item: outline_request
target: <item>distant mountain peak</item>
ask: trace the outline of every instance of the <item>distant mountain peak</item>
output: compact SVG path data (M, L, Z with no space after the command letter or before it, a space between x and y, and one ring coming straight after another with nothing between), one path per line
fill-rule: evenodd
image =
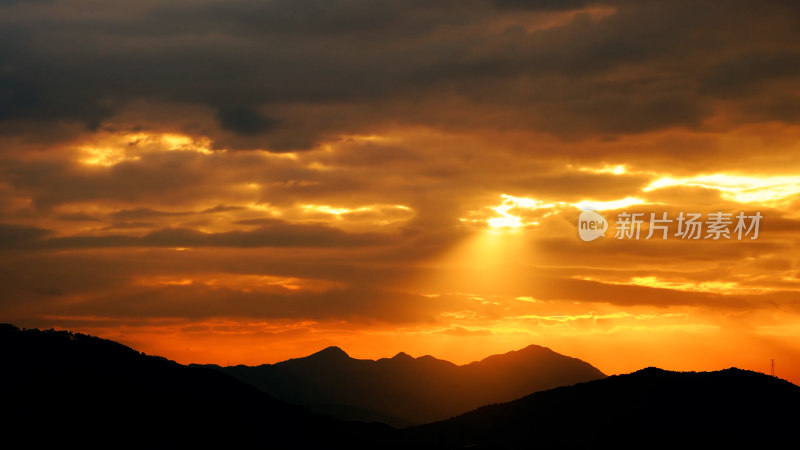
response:
M522 349L518 350L521 351L552 351L550 348L534 344L531 344Z
M335 346L330 346L313 354L308 357L310 358L314 358L337 359L349 359L350 357L346 352L339 347Z
M640 369L632 373L633 374L663 374L668 373L668 371L657 367L650 366L642 369Z
M492 355L481 360L473 362L467 365L491 364L499 361L535 361L539 360L543 357L550 358L555 358L564 357L564 356L547 347L531 344L521 349L509 351L505 353Z
M539 355L552 355L559 354L548 347L532 344L518 350L513 350L502 355L516 355L520 356Z
M401 351L391 358L393 360L414 360L415 358L406 353Z
M333 414L345 420L382 421L400 427L443 419L488 404L512 400L540 390L602 378L604 374L586 362L558 354L544 347L531 346L508 354L491 356L479 362L460 365L428 355L414 357L403 351L377 360L352 358L338 347L329 347L311 355L259 367L223 368L221 370L255 386L273 396L307 406L318 412Z

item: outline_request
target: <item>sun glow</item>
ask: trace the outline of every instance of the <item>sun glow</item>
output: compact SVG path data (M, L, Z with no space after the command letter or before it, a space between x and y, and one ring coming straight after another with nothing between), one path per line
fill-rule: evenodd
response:
M553 208L555 205L551 203L547 203L531 198L513 196L505 194L500 194L503 201L500 205L489 208L501 217L492 217L486 221L491 228L520 228L524 226L534 225L538 225L538 221L534 220L525 220L521 217L513 214L510 211L517 209L533 211L538 209Z
M478 218L460 218L460 222L485 224L492 229L506 229L510 230L539 225L540 220L566 209L591 209L599 211L620 209L630 206L648 203L645 199L634 197L627 197L622 199L606 201L583 200L576 203L562 202L549 202L531 198L501 194L502 201L500 205L485 207L494 213L495 217L481 217L481 211L471 211L470 215Z

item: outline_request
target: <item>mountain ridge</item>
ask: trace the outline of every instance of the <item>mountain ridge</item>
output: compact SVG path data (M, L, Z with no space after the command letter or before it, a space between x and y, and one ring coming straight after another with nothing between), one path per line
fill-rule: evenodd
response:
M734 367L714 372L675 372L653 367L648 367L634 372L537 392L510 402L487 405L445 420L410 428L405 431L429 446L439 448L500 448L504 449L547 448L763 448L771 444L800 443L800 438L794 431L800 416L800 387L782 379Z
M800 387L784 380L735 367L715 372L676 372L650 367L633 372L536 392L509 402L485 405L444 420L399 430L381 424L349 423L312 413L308 409L280 401L235 378L210 368L184 366L162 357L150 356L113 341L65 331L22 329L0 323L0 351L5 365L0 373L0 394L6 411L13 411L3 424L6 437L36 447L74 444L86 448L105 448L122 445L155 448L220 445L265 445L276 448L384 449L442 449L617 448L792 448L800 445L800 436L794 431L800 418Z
M307 406L316 411L330 413L347 420L383 420L395 418L388 423L401 427L442 419L487 403L508 401L539 390L605 377L603 373L590 364L537 345L529 345L524 348L486 357L480 360L460 365L428 355L414 357L404 352L376 360L351 358L342 348L331 346L301 358L294 358L277 363L254 366L230 366L206 365L231 375L283 400ZM349 415L348 411L360 411L358 415Z
M108 448L110 443L122 443L150 448L170 448L216 444L270 442L288 447L375 448L402 442L400 436L387 425L346 423L333 418L313 413L306 408L281 401L233 377L209 368L185 366L162 357L150 356L116 342L78 333L51 330L21 329L9 324L0 324L0 354L4 363L0 375L0 394L5 412L14 411L3 423L7 435L35 448L73 442L84 448Z

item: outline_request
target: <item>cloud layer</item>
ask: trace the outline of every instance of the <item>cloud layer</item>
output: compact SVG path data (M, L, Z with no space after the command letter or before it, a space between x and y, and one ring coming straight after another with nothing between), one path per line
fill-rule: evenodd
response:
M664 348L661 365L695 369L697 364L750 365L777 353L800 376L799 328L800 134L800 8L795 2L583 1L398 0L144 1L0 1L0 289L0 316L24 325L72 327L117 338L183 361L218 361L238 347L237 362L256 362L298 355L322 345L352 343L351 353L372 357L384 349L441 353L443 357L465 360L535 342L596 361L608 372L653 363L652 348ZM612 234L588 244L576 237L580 205L595 204L608 219L622 212L761 213L764 217L758 241L616 240ZM721 357L709 363L689 348L700 337ZM734 359L741 347L754 359Z

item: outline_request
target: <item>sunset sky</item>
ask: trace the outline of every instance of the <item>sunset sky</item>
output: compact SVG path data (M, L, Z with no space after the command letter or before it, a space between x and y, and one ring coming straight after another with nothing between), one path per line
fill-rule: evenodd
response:
M535 343L586 360L610 375L651 366L682 370L708 370L735 366L767 373L774 357L777 375L800 384L800 4L794 1L368 0L72 0L0 1L0 321L27 327L68 329L97 335L184 363L253 364L281 361L336 344L358 358L431 354L460 364ZM644 214L723 213L762 215L758 239L680 239L674 222L667 238L614 239L618 213ZM586 243L578 237L578 215L590 205L611 223L605 237Z

